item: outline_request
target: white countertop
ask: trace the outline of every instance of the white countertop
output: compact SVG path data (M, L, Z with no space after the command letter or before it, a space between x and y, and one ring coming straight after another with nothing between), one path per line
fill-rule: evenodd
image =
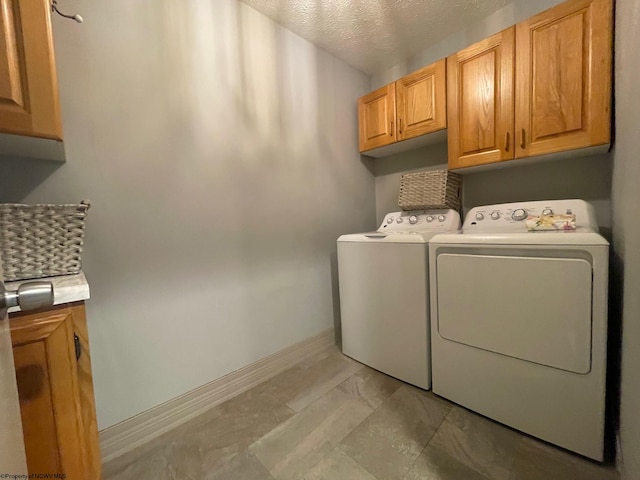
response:
M90 299L90 289L84 273L82 272L77 274L37 279L8 282L4 285L9 290L16 290L21 284L33 281L47 281L53 283L54 293L54 305L58 305L63 304L86 300ZM9 309L9 313L20 311L20 307L13 307Z

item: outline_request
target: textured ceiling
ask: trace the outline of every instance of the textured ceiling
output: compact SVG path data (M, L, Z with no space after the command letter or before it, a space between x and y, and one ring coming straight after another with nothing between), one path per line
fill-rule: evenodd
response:
M326 50L367 74L378 73L412 56L466 26L491 14L507 4L511 0L241 0L305 39Z

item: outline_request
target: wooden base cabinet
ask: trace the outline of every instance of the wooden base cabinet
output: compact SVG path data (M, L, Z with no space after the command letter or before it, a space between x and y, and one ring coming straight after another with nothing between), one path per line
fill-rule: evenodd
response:
M488 39L458 52L447 59L448 69L449 168L455 169L606 144L610 143L612 54L612 0L568 0Z
M65 474L68 480L101 479L101 466L86 322L84 303L80 302L56 307L35 313L19 313L10 315L10 324L27 459L28 473L33 474L52 473Z
M0 0L0 132L62 140L62 132L57 80L52 35L50 5L50 0Z

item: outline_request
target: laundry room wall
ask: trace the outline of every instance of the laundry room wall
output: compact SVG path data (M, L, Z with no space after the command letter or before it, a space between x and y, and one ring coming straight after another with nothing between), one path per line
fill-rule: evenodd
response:
M637 94L637 86L640 74L640 6L636 0L616 0L615 66L616 124L616 139L614 151L613 188L613 252L612 273L616 279L612 299L618 303L622 300L622 325L620 438L621 450L619 459L625 480L636 480L640 478L640 416L638 412L640 404L640 288L640 225L636 218L640 208L640 191L638 187L640 176L640 162L638 158L638 130L640 123L640 98ZM614 361L619 361L615 351Z
M370 78L235 0L121 0L99 1L64 0L64 11L80 13L86 21L81 25L53 16L67 163L61 166L45 162L9 161L0 163L0 201L65 203L91 199L83 264L93 295L87 305L99 427L103 429L334 326L335 290L335 241L340 234L371 229L375 224L373 175L358 155L356 99L368 91Z
M465 174L463 182L463 204L465 211L476 205L520 201L571 198L582 198L594 204L603 233L610 239L611 213L611 192L612 158L610 154L586 157L575 151L573 158L551 161L542 161L528 165L510 164L503 169L469 174ZM437 44L425 49L417 55L398 63L389 69L372 76L371 90L380 87L532 16L561 2L557 0L546 0L535 2L524 0L515 0L493 14L449 36ZM408 172L447 167L447 147L445 143L424 147L417 150L375 160L376 214L379 223L388 211L398 210L397 199L401 175Z

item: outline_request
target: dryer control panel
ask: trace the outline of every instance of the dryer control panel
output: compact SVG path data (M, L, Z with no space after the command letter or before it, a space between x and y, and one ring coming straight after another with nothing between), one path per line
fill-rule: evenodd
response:
M576 218L576 224L580 227L585 227L597 231L598 227L594 209L590 204L582 200L573 199L569 200L558 200L523 202L490 205L474 207L466 215L463 226L465 232L475 231L490 232L526 232L527 228L525 222L529 216L574 214Z
M403 211L387 213L377 232L394 233L401 233L444 232L458 230L460 225L460 216L457 211L449 209L439 209L435 210Z

